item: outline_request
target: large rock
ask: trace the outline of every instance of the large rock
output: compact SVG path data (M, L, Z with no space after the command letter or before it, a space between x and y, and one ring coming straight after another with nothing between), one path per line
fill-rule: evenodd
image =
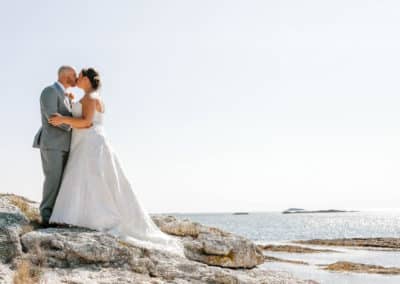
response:
M79 274L81 278L88 273L93 275L95 271L101 271L109 278L112 273L121 276L120 283L135 283L126 279L143 279L139 283L152 283L256 283L309 283L293 279L287 275L278 277L276 273L258 269L229 269L206 265L165 251L143 249L122 243L113 237L99 232L82 229L62 228L53 228L33 231L23 235L21 239L28 256L32 263L46 267L47 277L60 278L72 280L65 276L61 276L59 267ZM290 280L289 282L281 282L283 277ZM59 271L58 276L53 275L55 271ZM160 281L158 282L150 282L151 279ZM100 272L96 277L100 280ZM73 280L75 284L80 281Z
M287 273L283 272L263 272L264 276L260 277L255 281L253 280L249 281L249 279L254 276L245 277L247 276L230 277L225 273L217 272L215 277L210 277L206 275L202 278L189 277L188 273L186 278L165 279L138 273L123 269L113 268L103 268L81 267L80 268L68 269L52 269L44 268L43 270L42 277L43 283L59 284L63 283L86 284L130 283L135 284L220 284L244 284L248 283L267 284L290 284L305 283L312 284L317 282L296 280ZM247 272L237 272L237 274L244 274ZM250 272L256 274L259 272Z
M0 198L0 262L6 263L11 261L15 257L22 255L22 251L19 236L25 231L27 226L29 226L30 221L16 205L14 205L8 197L8 195L1 195Z
M32 255L32 260L36 263L42 263L52 267L73 267L85 264L100 264L106 266L114 265L119 266L127 262L132 258L132 254L141 254L142 250L134 248L130 248L111 236L100 232L77 228L69 228L61 229L50 228L37 230L24 234L21 238L22 243L26 251Z
M259 247L249 240L240 236L215 228L206 226L186 219L178 219L172 216L156 215L151 217L158 226L165 233L181 237L185 247L185 254L190 259L211 265L232 268L251 268L263 263L264 259L262 251ZM5 212L12 214L16 218L19 216L24 219L24 223L37 222L39 218L38 204L31 201L25 198L10 194L0 195L0 202L8 205L5 207L0 204L0 208L5 208ZM15 235L21 234L21 231L10 230L8 227L6 241L3 243L8 243L11 239L15 239ZM20 252L20 247L16 247L14 251L17 256ZM17 223L13 228L19 228L21 224ZM6 255L14 255L11 252ZM0 225L0 231L3 226Z
M172 216L152 216L153 219L160 229L166 233L182 237L185 245L185 253L188 258L194 260L211 265L233 268L252 268L264 262L264 257L260 248L255 244L249 240L240 236L216 228L205 226L195 222L186 219L182 220L176 218Z
M62 228L34 229L30 224L37 221L38 215L37 204L20 197L0 194L0 256L4 262L13 260L12 265L1 264L0 283L4 280L7 284L13 277L14 273L10 269L18 268L14 275L19 275L21 264L27 262L32 265L31 269L46 283L174 283L178 284L199 283L229 284L238 283L248 284L277 283L315 283L295 279L287 273L280 273L257 268L249 269L242 268L254 267L260 262L261 251L252 242L246 239L218 229L209 227L187 220L181 220L168 216L152 216L163 231L180 237L184 243L186 257L179 256L169 252L152 249L145 249L126 244L114 237L100 232L81 228ZM20 274L29 277L29 273L24 275L22 270ZM226 267L234 267L237 269L230 269Z

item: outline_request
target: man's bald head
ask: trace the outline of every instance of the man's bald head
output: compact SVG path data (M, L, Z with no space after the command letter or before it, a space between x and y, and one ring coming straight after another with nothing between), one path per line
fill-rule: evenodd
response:
M58 81L63 84L65 88L72 87L74 87L76 84L77 77L76 72L74 67L66 65L62 65L58 70Z

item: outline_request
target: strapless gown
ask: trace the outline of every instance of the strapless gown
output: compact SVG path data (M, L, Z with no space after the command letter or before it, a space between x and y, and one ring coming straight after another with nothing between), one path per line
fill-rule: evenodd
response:
M93 121L93 127L86 129L73 129L70 151L59 192L50 220L51 223L64 223L97 230L111 234L128 243L141 247L166 250L183 256L183 246L180 240L176 237L165 234L155 224L138 199L117 157L105 135L103 125L104 114L96 111ZM72 107L72 113L74 117L82 117L82 103L74 103Z

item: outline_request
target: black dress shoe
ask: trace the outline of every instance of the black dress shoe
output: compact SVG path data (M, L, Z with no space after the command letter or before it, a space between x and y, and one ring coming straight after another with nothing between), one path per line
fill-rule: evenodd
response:
M38 226L38 228L48 228L50 225L50 223L48 222L41 222Z
M58 223L51 223L47 222L44 222L40 223L39 227L42 228L59 228L63 227L63 225Z
M53 228L67 228L68 226L69 225L57 223L49 223L48 227Z

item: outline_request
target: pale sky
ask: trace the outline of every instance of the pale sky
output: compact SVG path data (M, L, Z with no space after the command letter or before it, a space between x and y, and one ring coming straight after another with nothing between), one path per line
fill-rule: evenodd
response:
M70 64L78 68L93 66L100 71L103 81L102 95L107 107L106 126L108 135L143 206L150 212L192 212L269 211L297 207L315 209L340 208L348 209L399 208L400 196L400 98L400 22L398 1L341 0L337 1L263 1L177 0L163 1L85 1L79 0L57 1L3 1L0 5L0 45L1 87L0 191L20 194L40 201L43 177L39 151L30 147L40 125L39 98L42 89L56 80L56 69L63 64Z

